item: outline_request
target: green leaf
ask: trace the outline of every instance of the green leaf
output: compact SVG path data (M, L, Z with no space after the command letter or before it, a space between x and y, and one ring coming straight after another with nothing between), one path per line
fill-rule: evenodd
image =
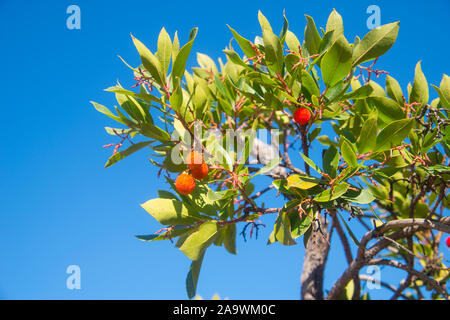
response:
M302 90L305 88L308 92L310 96L314 95L318 97L319 95L320 97L320 91L316 83L310 73L305 70L301 69L301 74Z
M239 45L244 54L249 58L250 58L256 55L256 53L252 46L250 41L246 39L241 36L233 29L229 26L227 25L229 29L230 29Z
M423 104L427 104L429 99L429 92L428 83L422 71L421 66L421 61L419 61L416 66L415 71L415 77L413 83L413 84L410 95L409 102L411 103L415 102Z
M307 49L310 55L317 54L319 51L320 44L322 40L322 39L317 29L314 21L312 17L305 15L305 16L307 20L307 24L305 30L305 46Z
M165 78L161 64L157 57L155 57L147 47L141 42L132 35L132 39L135 46L139 53L142 63L144 67L152 76L155 79L156 83L162 86L165 85Z
M134 129L121 129L117 128L105 127L106 132L111 135L115 136L122 135L130 134L132 133ZM136 132L135 130L134 132Z
M291 225L292 233L291 231L292 236L294 239L299 237L306 233L310 228L312 224L313 220L310 216L313 216L313 210L311 209L307 209L308 213L309 214L303 214L300 220L299 214L291 215Z
M137 121L140 121L144 123L153 123L153 120L149 114L141 105L138 101L131 96L129 96L122 94L116 93L115 95L117 100L119 104L126 112L129 116Z
M150 123L143 123L141 126L141 130L143 135L150 138L163 142L167 142L171 140L170 134L165 131L162 129Z
M375 109L369 116L367 120L363 124L359 137L356 143L357 148L360 154L362 154L373 151L376 146L377 130L377 110Z
M250 66L243 61L235 51L227 50L223 50L223 51L227 56L229 60L235 64L243 67L249 70L252 70Z
M213 237L219 230L219 226L216 220L208 221L201 224L198 230L194 232L188 237L180 248L180 249L186 256L192 260L198 260L201 256L206 248L212 243Z
M258 19L261 26L261 28L263 32L267 30L273 33L271 26L269 22L265 16L263 15L261 11L258 11Z
M414 124L414 119L404 119L398 120L393 122L388 125L381 131L377 137L376 142L375 152L381 152L389 149L394 146L398 146L408 135L412 128Z
M314 199L314 201L319 202L325 202L332 201L339 198L346 193L347 189L348 191L349 184L344 182L338 185L334 186L333 190L330 188L317 195Z
M350 143L346 141L344 141L341 146L341 153L343 157L345 162L351 167L357 167L358 165L357 158L356 154L353 149L350 145Z
M190 299L194 298L196 294L196 292L198 281L200 271L205 252L205 249L200 255L197 260L192 261L191 265L188 272L186 279L186 289L189 300Z
M388 75L386 77L386 89L387 95L401 105L403 105L403 93L401 88L398 82L392 77Z
M269 69L278 74L281 74L281 69L283 65L283 52L282 45L280 40L271 30L265 29L263 32L263 37L265 52L265 58L267 66Z
M445 108L450 108L450 78L445 74L444 74L440 84L440 86L438 89L435 85L434 87L438 93L440 98L441 105Z
M218 74L218 70L216 65L214 61L210 57L205 54L199 53L197 53L197 61L199 65L203 68L212 72L216 75Z
M392 47L396 40L399 29L400 22L395 22L393 23L389 23L371 30L370 32L366 34L362 40L356 45L353 51L353 67L361 63L377 58L385 53Z
M143 99L141 100L156 102L161 104L162 103L161 99L158 98L152 95L144 93L138 93L125 89L119 85L111 87L105 89L105 91L112 92L129 96L136 98Z
M373 87L368 84L363 86L362 86L355 90L351 92L344 95L343 98L345 100L350 100L348 99L357 100L364 99L370 96L373 91Z
M236 224L232 223L233 224L229 224L224 227L224 237L223 242L226 249L229 253L233 254L237 254L236 247Z
M176 30L174 37L174 39L172 45L172 61L174 61L179 51L180 47L180 45L177 31Z
M293 174L295 175L290 175L287 179L287 188L298 188L304 190L310 189L311 188L317 185L321 182L321 180L311 176L300 174Z
M295 35L295 34L288 30L286 34L286 38L285 40L287 45L289 49L290 50L298 54L299 54L300 43L298 39Z
M259 170L254 174L250 177L252 178L258 175L265 174L269 172L280 164L281 160L282 159L278 157L270 160L264 167Z
M337 169L339 162L339 153L336 147L332 145L327 149L323 157L323 168L326 173L332 178L335 178L337 174Z
M156 56L157 57L161 64L162 70L163 75L167 75L171 59L172 53L172 43L169 35L166 31L163 27L159 35L158 40Z
M183 102L183 94L182 90L181 79L178 77L172 77L173 87L172 93L169 99L170 104L172 108L176 111L179 111L182 106Z
M158 198L156 199L149 200L140 206L143 208L154 217L157 221L163 225L189 224L200 221L201 217L197 214L191 211L180 201L169 199Z
M366 99L368 103L375 106L378 111L378 118L382 120L385 123L390 123L393 121L403 119L405 118L405 113L399 104L395 101L389 98L385 97L375 97L373 96Z
M193 229L178 226L177 227L173 229L170 233L166 232L160 233L162 234L141 235L136 235L135 237L140 240L143 241L158 241L163 240L172 239L185 234L191 231Z
M109 167L121 160L125 158L135 152L143 148L151 143L151 141L146 141L144 142L139 142L132 145L125 150L118 152L110 157L106 163L105 168Z
M106 107L102 105L92 101L89 102L94 106L96 110L106 115L114 120L118 122L126 125L126 122L124 121L119 117L115 115Z
M172 78L176 78L177 77L182 78L185 71L186 65L186 63L193 45L194 39L195 41L195 36L196 32L195 32L192 39L181 48L176 57L173 64L172 73ZM196 31L197 28L192 29Z
M322 59L321 64L321 68L324 82L327 88L332 87L340 81L347 75L348 75L352 68L352 51L350 46L344 36L340 36L329 49Z
M327 33L333 31L332 36L331 42L333 42L342 35L344 34L344 30L343 21L341 16L334 8L332 12L329 16L326 25L326 31Z
M300 154L305 162L312 168L317 172L319 173L323 173L321 169L309 158L307 157L302 153L300 153Z
M359 191L349 190L342 198L352 202L360 204L368 204L374 201L376 199L375 198L372 193L369 189L363 189L358 192Z
M278 216L275 223L274 228L274 233L275 239L284 245L288 246L291 245L295 245L296 243L293 239L291 233L291 225L289 217L287 213L285 212L281 212Z
M283 11L283 15L284 21L282 30L281 30L279 38L280 38L282 44L284 44L285 40L289 25L288 21Z
M314 141L314 139L319 135L321 131L321 127L316 127L315 129L308 134L308 141L310 142Z

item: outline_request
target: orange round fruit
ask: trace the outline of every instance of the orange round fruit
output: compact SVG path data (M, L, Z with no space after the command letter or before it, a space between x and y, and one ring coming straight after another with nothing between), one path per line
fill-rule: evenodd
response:
M187 174L180 174L177 178L175 184L176 188L179 193L183 195L187 195L193 192L195 188L195 181L193 177L191 175Z
M199 167L203 164L203 157L201 153L195 152L191 152L187 157L186 162L188 167L192 170Z
M191 169L191 173L194 178L198 180L201 180L205 178L208 174L208 165L204 162L203 162L200 167L195 168Z
M306 125L310 121L311 115L310 111L306 108L302 107L297 109L296 109L294 113L294 119L298 124L302 125Z

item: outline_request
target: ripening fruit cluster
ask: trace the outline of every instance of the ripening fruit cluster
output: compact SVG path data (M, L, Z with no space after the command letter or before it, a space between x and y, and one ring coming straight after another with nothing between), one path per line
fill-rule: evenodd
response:
M207 164L203 160L202 154L195 152L191 152L188 156L186 160L187 165L190 171L190 174L184 173L179 175L175 181L175 185L177 190L180 194L187 195L193 192L196 186L195 179L202 180L207 177L209 169Z

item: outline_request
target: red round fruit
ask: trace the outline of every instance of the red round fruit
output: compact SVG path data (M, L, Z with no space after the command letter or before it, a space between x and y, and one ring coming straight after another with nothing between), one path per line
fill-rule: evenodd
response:
M195 182L194 178L190 175L186 174L182 174L177 177L175 184L177 190L180 194L187 195L193 192L195 188Z
M296 109L294 113L294 119L297 123L301 125L305 125L308 124L311 118L311 114L309 110L306 108L303 107Z
M449 247L450 249L450 235L448 238L447 236L446 243L447 247Z
M191 174L195 179L200 180L204 179L208 174L208 165L204 162L203 162L200 167L195 168L191 169Z

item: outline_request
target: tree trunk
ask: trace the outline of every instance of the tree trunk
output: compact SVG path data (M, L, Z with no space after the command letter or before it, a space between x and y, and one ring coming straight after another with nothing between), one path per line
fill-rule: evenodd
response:
M324 270L330 246L329 241L331 235L328 231L328 222L320 215L315 224L307 244L305 253L302 273L300 281L301 281L301 298L304 300L320 300L324 298L323 293L323 284Z
M308 241L306 248L302 273L301 278L301 298L305 300L318 300L323 299L323 283L324 269L328 255L329 249L329 240L332 234L328 232L328 222L324 219L322 215L319 215L318 220L314 223L312 232ZM253 147L251 155L256 158L259 163L266 164L275 157L278 157L279 150L257 138L253 141ZM277 177L288 177L285 168L278 166L271 170L271 172L265 174ZM305 141L306 137L305 133L302 134L303 145L308 146ZM307 146L304 154L308 155ZM306 171L309 172L309 167L306 165Z

